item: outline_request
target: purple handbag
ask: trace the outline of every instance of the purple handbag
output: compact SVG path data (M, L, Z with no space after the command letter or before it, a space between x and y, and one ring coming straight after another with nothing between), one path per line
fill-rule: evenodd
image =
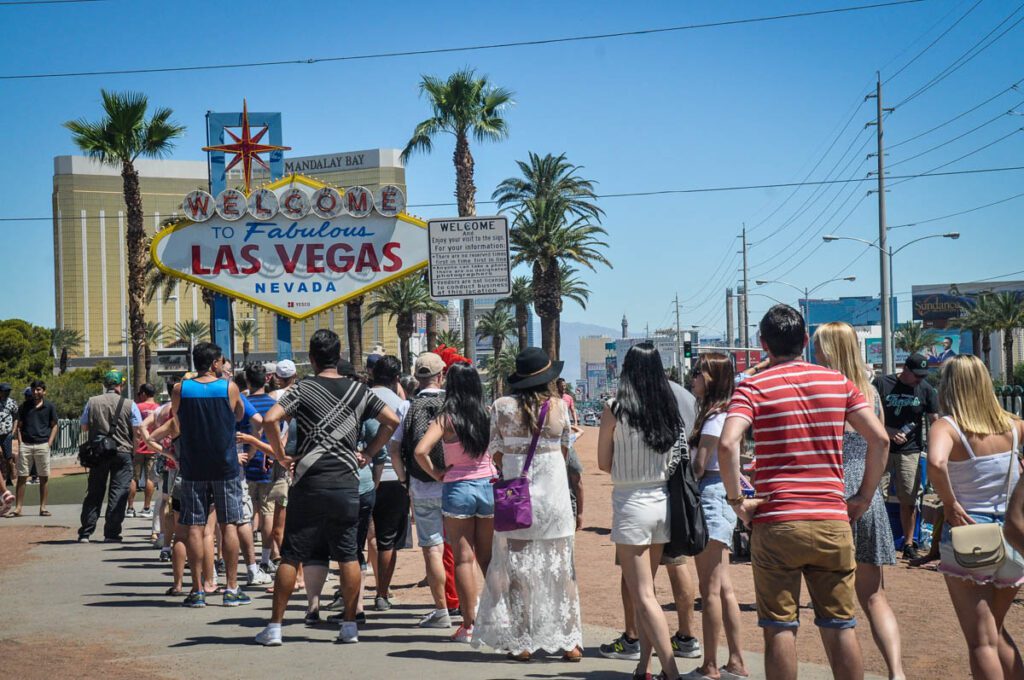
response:
M545 401L541 408L539 415L538 430L533 436L524 466L519 477L509 480L499 479L493 483L494 505L494 531L511 531L530 527L532 523L532 507L527 474L536 450L540 433L543 428L550 401Z

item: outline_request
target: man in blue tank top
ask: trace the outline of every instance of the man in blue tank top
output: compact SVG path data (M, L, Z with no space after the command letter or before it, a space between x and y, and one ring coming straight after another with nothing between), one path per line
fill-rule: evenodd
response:
M202 584L201 567L204 548L203 531L211 504L215 509L223 539L222 552L225 562L227 585L223 597L224 606L236 606L250 603L250 599L238 588L237 573L239 550L238 525L245 523L243 507L242 488L239 482L241 471L235 440L235 424L245 415L238 388L231 381L220 378L224 359L221 348L212 343L202 342L193 349L193 361L198 377L177 384L172 393L172 412L178 419L181 433L177 445L179 472L181 480L180 499L181 506L180 521L189 528L186 544L193 583L192 590L183 604L189 607L205 607L205 595Z

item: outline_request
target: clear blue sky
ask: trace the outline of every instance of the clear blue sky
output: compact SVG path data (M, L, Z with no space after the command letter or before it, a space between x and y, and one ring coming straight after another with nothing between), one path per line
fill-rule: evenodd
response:
M879 68L885 80L968 10L975 1L929 0L918 4L831 16L588 42L416 57L225 71L1 81L0 127L7 161L0 168L0 180L8 189L0 217L51 215L52 156L76 152L62 121L100 116L99 88L140 90L190 128L171 157L200 160L205 110L238 111L244 96L252 109L283 112L285 142L299 155L377 147L402 147L428 109L416 92L420 74L445 75L468 64L516 93L507 142L474 146L478 199L483 200L529 151L564 153L607 193L770 183L864 175L874 164L863 156L874 147L862 125L873 117L873 102L859 104ZM392 2L385 5L251 2L214 8L209 2L112 1L80 4L0 7L0 21L9 28L0 46L0 74L256 61L444 47L651 28L862 4L852 0L820 2L522 2L510 4ZM724 327L724 286L733 285L740 224L751 226L751 278L781 278L803 288L839 275L857 275L857 282L830 284L819 295L878 294L878 258L861 247L852 243L821 244L819 230L870 239L877 237L877 205L866 184L785 189L604 199L612 270L584 276L594 292L589 310L567 306L564 318L616 327L625 311L634 330L669 325L676 291L685 303L682 320L716 334ZM1020 269L1024 230L1019 229L1023 198L959 217L891 232L891 243L956 228L960 241L931 240L898 255L894 287L906 319L911 285L990 278ZM1024 78L1022 24L948 78L900 108L886 122L886 138L893 144L931 128ZM4 275L0 318L21 317L42 325L53 325L52 226L44 222L2 222ZM1024 191L1024 172L915 179L888 192L889 224L913 222L993 202ZM986 0L912 65L886 85L886 105L898 103L968 50L1012 11L1010 3ZM454 183L450 141L440 139L432 156L416 156L408 166L410 204L451 201ZM1024 125L1024 118L1007 115L958 141L892 168L892 174L922 172L966 154ZM891 150L891 165L969 130L1024 100L1024 91L1011 92L938 131ZM1024 134L1017 134L943 170L1024 165ZM809 172L852 113L854 120L819 167ZM775 284L758 291L794 303L796 293ZM750 298L753 319L771 303L767 297ZM454 207L413 210L428 217L453 215Z

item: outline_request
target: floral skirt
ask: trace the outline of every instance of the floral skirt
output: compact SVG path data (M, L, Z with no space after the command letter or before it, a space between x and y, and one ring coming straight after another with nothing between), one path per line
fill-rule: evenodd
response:
M477 646L484 644L497 650L517 654L542 650L551 654L582 646L582 631L579 595L573 559L574 537L570 536L562 538L526 540L506 538L500 532L495 534L492 556L474 627L473 644Z

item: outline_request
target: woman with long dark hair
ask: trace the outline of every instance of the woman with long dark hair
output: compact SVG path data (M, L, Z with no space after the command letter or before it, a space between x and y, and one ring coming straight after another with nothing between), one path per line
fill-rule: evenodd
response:
M731 584L729 566L732 538L738 517L727 502L725 488L719 472L718 444L735 384L734 370L730 357L721 353L706 353L699 356L692 372L693 393L699 400L698 415L689 440L694 474L699 480L702 510L706 521L709 540L706 547L695 559L702 601L702 627L704 638L704 663L683 678L715 680L741 678L748 675L741 649L739 605ZM723 623L729 651L728 661L724 667L718 668L717 651Z
M669 509L667 482L673 462L677 463L685 440L683 421L659 354L651 343L643 342L629 349L623 363L617 396L606 404L602 415L598 445L598 467L612 475L612 537L621 565L625 582L634 604L641 649L640 659L634 677L646 677L652 649L656 652L662 667L662 677L673 679L678 677L668 626L654 591L653 577L661 558L664 545L670 540Z
M565 467L571 429L568 410L553 386L564 362L553 361L540 348L525 348L516 358L516 372L508 379L513 395L497 399L492 406L490 450L504 479L511 480L522 474L534 436L537 449L527 472L532 510L531 527L495 533L491 560L479 606L473 642L508 652L511 657L526 662L537 649L552 653L563 651L565 661L579 661L582 657L582 632L579 597L573 558L575 523L571 506Z
M476 369L465 363L456 363L447 368L445 400L438 418L432 423L415 449L416 460L425 471L443 484L442 493L442 511L446 539L453 549L455 561L455 579L463 620L451 639L458 642L472 642L479 589L476 568L478 562L485 577L490 563L493 533L494 502L491 480L497 474L488 449L490 438L490 419L485 402L482 382ZM430 453L439 440L443 444L445 469L439 471L430 460Z

